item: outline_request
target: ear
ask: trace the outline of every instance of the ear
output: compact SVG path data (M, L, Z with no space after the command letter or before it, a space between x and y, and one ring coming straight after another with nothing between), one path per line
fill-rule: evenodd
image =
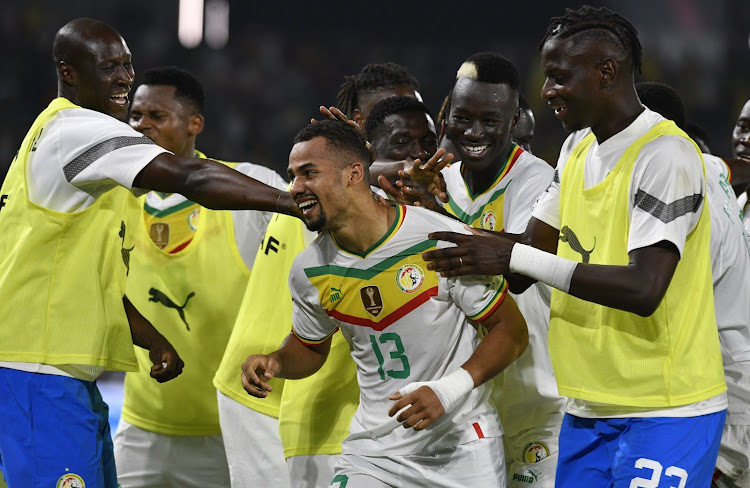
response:
M199 114L195 114L189 117L189 121L188 128L190 135L197 135L201 133L204 127L204 117Z
M364 179L365 175L365 171L363 163L356 161L351 163L349 167L348 186L354 186L360 183Z
M513 118L511 122L510 133L512 134L520 118L522 109L519 107L515 113Z
M69 64L64 61L60 61L57 66L59 79L63 81L66 85L73 86L78 86L78 76L76 70Z
M446 126L446 122L444 118L441 122L440 130L438 136L438 144L439 146L445 136Z
M611 58L607 58L599 62L600 82L600 86L604 89L609 89L613 87L617 78L619 67L616 61Z
M357 123L357 124L360 128L364 129L364 125L366 118L362 112L358 109L355 109L352 114L352 120Z

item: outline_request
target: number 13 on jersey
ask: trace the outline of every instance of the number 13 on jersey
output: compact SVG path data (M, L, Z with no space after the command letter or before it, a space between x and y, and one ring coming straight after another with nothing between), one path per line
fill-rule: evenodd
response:
M379 364L378 370L381 380L385 380L387 375L393 378L400 379L408 378L410 374L410 367L401 338L397 333L384 333L377 337L374 335L370 335L370 341ZM389 359L385 360L384 352L389 353Z

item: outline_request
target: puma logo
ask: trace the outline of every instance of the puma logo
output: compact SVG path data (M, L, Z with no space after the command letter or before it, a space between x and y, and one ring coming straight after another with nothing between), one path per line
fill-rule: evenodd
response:
M121 221L121 227L120 231L118 235L122 238L122 247L121 252L123 261L126 267L126 275L129 275L130 266L130 254L136 245L128 249L124 247L124 241L126 233L126 226L124 222L125 221Z
M595 248L596 242L596 237L594 237L594 244L591 250L584 249L575 233L567 226L563 226L560 232L559 240L563 242L567 242L572 250L582 255L582 263L588 263L592 252Z
M330 302L334 302L340 300L342 297L342 292L340 288L330 287ZM340 287L342 286L341 284Z
M164 293L157 289L152 287L149 291L150 297L148 301L160 303L166 307L176 309L179 315L189 332L190 328L185 318L184 310L188 302L195 294L194 292L190 292L186 299L184 304L180 306L175 303Z

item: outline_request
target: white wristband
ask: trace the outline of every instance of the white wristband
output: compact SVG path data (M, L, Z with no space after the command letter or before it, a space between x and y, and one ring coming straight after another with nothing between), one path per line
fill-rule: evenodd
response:
M445 412L448 412L474 388L474 381L471 375L464 368L459 368L458 370L437 380L422 382L413 382L400 389L399 393L404 396L416 390L422 386L427 386L434 391L443 406Z
M547 284L566 293L569 291L571 280L575 269L578 263L543 251L530 246L516 243L513 247L509 265L511 272L525 275Z

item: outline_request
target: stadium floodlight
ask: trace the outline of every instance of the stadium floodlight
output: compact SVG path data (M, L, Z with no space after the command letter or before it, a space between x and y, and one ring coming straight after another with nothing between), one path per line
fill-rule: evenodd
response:
M229 4L228 0L208 0L206 5L205 20L205 37L206 43L210 48L218 50L223 48L227 44L229 35Z
M183 47L190 49L196 47L201 43L203 35L204 0L180 0L178 18L178 38Z

